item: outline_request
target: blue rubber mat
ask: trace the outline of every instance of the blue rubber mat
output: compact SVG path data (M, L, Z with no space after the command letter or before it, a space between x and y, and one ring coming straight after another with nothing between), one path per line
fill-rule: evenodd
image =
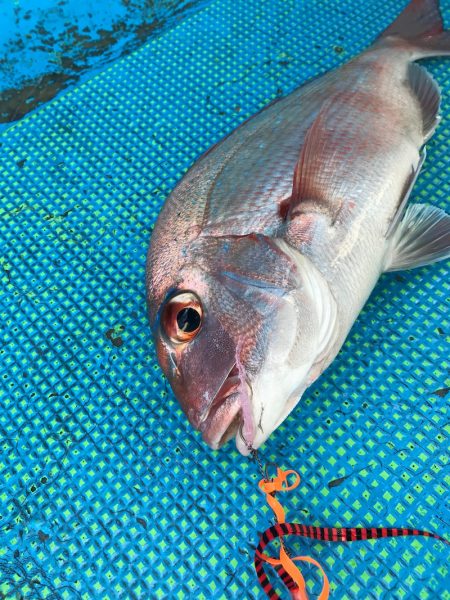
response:
M164 31L189 13L199 9L207 0L148 0L21 0L0 2L0 132L9 125L56 96L59 92L85 80L114 60L129 53L138 48L149 38Z
M0 349L0 598L191 598L262 599L252 564L258 533L271 524L272 517L257 486L259 475L256 465L238 454L231 444L219 452L210 451L188 425L164 381L156 362L147 324L144 283L145 256L152 225L166 196L189 165L214 142L267 103L307 79L341 63L366 46L404 7L402 0L342 1L216 0L163 35L19 123L0 137L0 307L2 322ZM419 271L383 276L336 361L305 396L297 409L262 449L263 457L302 474L301 487L283 499L289 520L324 526L398 526L421 528L448 535L445 410L448 397L449 303L449 266L442 263ZM341 545L289 542L291 549L318 558L330 577L334 599L448 598L448 548L436 540L414 538ZM443 121L428 147L428 157L412 198L448 208L450 192L450 60L433 60L426 63L443 90ZM319 589L315 571L304 568L313 591ZM450 27L450 0L442 1L443 16ZM341 485L327 486L339 477Z

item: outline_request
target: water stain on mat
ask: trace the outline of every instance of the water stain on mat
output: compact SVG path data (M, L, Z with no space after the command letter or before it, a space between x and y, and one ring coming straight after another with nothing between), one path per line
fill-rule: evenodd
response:
M123 340L121 336L121 334L125 329L126 328L122 325L116 325L115 327L107 330L105 334L106 338L111 341L111 342L115 347L119 347L123 345Z
M77 82L81 77L138 48L152 35L179 21L187 13L204 4L205 0L196 1L178 0L145 0L141 2L130 0L116 0L106 3L87 0L81 3L76 0L62 0L56 4L50 0L37 3L19 1L13 5L0 7L0 78L0 123L10 123L18 120L37 107L50 100L63 90Z
M435 391L434 393L440 397L443 398L450 392L450 387L445 387L447 388L442 388Z

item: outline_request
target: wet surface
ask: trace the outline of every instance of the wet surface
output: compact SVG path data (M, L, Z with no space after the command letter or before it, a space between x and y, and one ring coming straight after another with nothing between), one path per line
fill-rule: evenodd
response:
M0 131L9 124L18 120L74 83L113 60L138 48L153 34L157 34L200 6L206 1L170 0L114 0L107 2L88 0L43 0L39 3L32 0L18 0L14 3L1 3L0 8Z

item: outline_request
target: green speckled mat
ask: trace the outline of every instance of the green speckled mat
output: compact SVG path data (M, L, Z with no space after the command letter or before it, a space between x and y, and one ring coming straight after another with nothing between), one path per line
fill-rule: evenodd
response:
M270 524L272 518L257 487L257 466L239 455L232 445L217 453L210 451L189 427L158 369L146 321L144 266L148 237L161 204L180 176L201 152L269 101L311 77L341 63L366 46L405 6L401 0L342 1L216 0L142 48L7 131L0 139L0 383L0 593L7 598L237 598L262 598L251 561L259 532ZM289 520L324 526L399 526L421 528L448 535L448 494L444 471L448 456L444 409L448 400L449 308L449 265L442 264L412 272L383 277L335 362L263 449L263 457L302 474L302 486L283 499ZM335 599L448 599L448 548L438 541L418 538L389 540L337 546L311 542L290 542L292 549L319 559L330 577ZM428 147L428 158L412 198L448 208L450 191L450 60L432 60L426 64L443 89L443 121ZM314 569L303 571L316 592L319 584ZM445 20L450 27L450 1L441 2ZM329 481L345 477L340 485L328 488Z

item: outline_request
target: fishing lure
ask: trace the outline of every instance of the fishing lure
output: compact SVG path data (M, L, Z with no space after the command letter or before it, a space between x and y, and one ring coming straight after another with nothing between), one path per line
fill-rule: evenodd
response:
M328 600L330 593L329 579L320 564L313 558L306 556L290 556L283 541L286 536L295 535L325 542L346 542L363 541L384 538L407 536L421 536L434 538L448 544L447 540L434 533L416 529L406 528L349 528L319 527L295 523L285 523L285 511L276 496L277 492L286 492L294 489L300 484L300 477L294 470L283 470L277 467L276 477L269 480L267 476L259 482L259 487L266 496L266 501L274 512L277 521L276 525L268 528L261 535L254 557L254 564L259 582L263 590L271 600L281 600L281 596L276 591L270 582L264 570L264 562L273 566L289 591L293 600L308 600L305 581L296 563L305 562L315 565L321 572L323 580L323 586L317 600ZM264 553L265 548L275 539L280 539L279 557L270 557ZM294 481L289 483L288 478L294 476Z

